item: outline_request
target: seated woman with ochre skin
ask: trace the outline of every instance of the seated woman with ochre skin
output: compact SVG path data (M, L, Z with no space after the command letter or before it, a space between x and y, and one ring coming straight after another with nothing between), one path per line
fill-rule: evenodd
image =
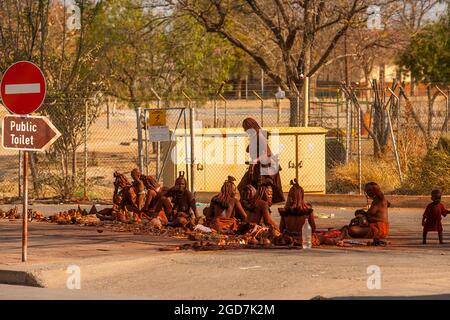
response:
M365 192L368 198L373 200L367 212L361 212L365 213L369 226L354 225L348 226L348 235L354 238L373 238L371 245L386 245L385 237L386 238L389 230L388 213L388 208L390 204L387 200L378 184L371 182L365 185Z
M304 202L304 190L298 183L296 179L291 180L291 187L289 191L287 200L284 208L278 208L281 217L280 224L280 231L282 234L282 239L279 244L294 244L301 245L302 241L302 227L307 219L314 234L316 228L312 206Z
M221 232L230 231L236 231L239 223L238 218L243 222L248 218L240 202L237 198L237 189L234 183L235 178L230 176L228 178L224 183L219 194L213 197L211 200L210 206L204 209L204 214L208 221L208 224L214 229Z
M187 182L184 176L184 172L180 172L179 176L175 182L175 186L164 192L159 199L155 207L155 212L160 212L163 208L168 219L172 226L193 227L199 218L195 200L191 192L187 188Z
M114 174L115 181L114 182L114 186L115 188L113 198L113 203L121 208L125 208L127 205L131 209L138 210L137 195L135 189L132 184L125 175L120 173L116 171Z
M316 227L313 210L311 204L304 202L304 189L299 185L297 179L291 180L291 186L286 203L284 208L278 208L281 217L280 224L280 231L282 234L275 242L280 245L302 245L302 229L307 219L311 227L312 235L312 242L313 246L317 246L321 244L334 245L338 242L339 239L332 239L316 233Z
M261 225L269 226L275 229L275 230L279 230L278 226L273 220L271 216L271 212L270 208L272 204L272 196L273 194L271 185L267 183L268 184L262 184L257 191L253 186L249 185L246 186L243 191L243 197L242 204L247 214L247 222L256 224Z
M133 187L135 188L137 195L137 201L139 208L147 212L154 212L156 205L158 199L161 194L161 188L158 182L151 176L142 175L138 168L132 169L131 175L133 179Z
M144 209L146 193L145 190L145 186L142 180L141 179L141 175L140 170L136 168L131 171L131 176L133 180L132 185L133 190L134 188L134 192L136 195L136 205L138 210L140 211Z

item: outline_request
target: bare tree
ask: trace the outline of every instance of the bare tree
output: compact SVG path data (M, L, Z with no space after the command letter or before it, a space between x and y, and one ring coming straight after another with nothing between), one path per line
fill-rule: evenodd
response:
M85 112L86 100L89 101L88 116L88 127L97 116L98 100L92 99L101 88L101 76L95 69L101 46L101 42L90 31L90 27L103 1L83 0L72 1L80 8L82 22L80 30L67 30L67 9L62 1L40 0L21 1L17 0L2 0L0 4L0 66L3 70L14 62L22 60L32 61L40 66L47 78L47 98L39 112L50 117L52 121L64 135L54 145L51 152L47 153L46 159L61 159L61 171L53 177L58 177L61 195L70 196L76 187L77 168L76 157L76 150L81 143L85 124ZM43 172L38 172L37 155L33 153L30 159L31 171L33 178L34 193L38 195L44 176Z
M25 60L33 61L43 68L44 51L47 27L47 18L50 5L50 0L17 1L11 0L5 0L0 2L0 70L4 70L14 62ZM31 170L34 194L39 197L40 189L40 185L38 181L39 172L36 163L36 153L30 153L29 161Z
M226 1L206 0L202 1L186 0L172 1L171 3L178 9L188 13L194 17L210 32L217 33L248 54L263 70L271 79L287 92L291 102L290 113L290 126L298 125L298 114L297 95L302 91L303 83L303 76L311 77L316 74L329 59L331 54L347 31L351 28L357 28L363 26L366 19L365 13L370 1L360 0L326 1L322 0L278 0L272 1L264 0ZM389 1L374 1L382 6Z

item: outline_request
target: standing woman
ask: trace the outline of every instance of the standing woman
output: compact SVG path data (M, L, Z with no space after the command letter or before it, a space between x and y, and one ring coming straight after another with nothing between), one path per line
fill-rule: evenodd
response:
M250 139L250 143L246 150L250 155L250 160L249 167L238 186L238 189L241 194L244 189L247 185L251 185L256 189L268 179L269 177L272 183L273 195L273 203L277 203L285 201L280 178L279 171L281 168L276 157L274 157L268 145L267 134L260 126L255 119L249 117L244 120L242 125L244 130L248 133Z

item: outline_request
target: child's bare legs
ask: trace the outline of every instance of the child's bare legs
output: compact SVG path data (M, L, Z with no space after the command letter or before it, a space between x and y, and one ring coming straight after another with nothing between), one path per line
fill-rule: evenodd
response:
M443 239L443 235L441 231L438 232L439 242L440 244L444 244Z
M423 231L423 242L421 243L426 244L427 235L427 231Z

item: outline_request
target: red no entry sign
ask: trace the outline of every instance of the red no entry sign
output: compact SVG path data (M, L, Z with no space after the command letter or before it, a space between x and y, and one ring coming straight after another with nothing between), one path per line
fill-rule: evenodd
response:
M12 113L24 115L29 114L37 110L44 101L46 92L46 83L45 78L41 70L37 66L30 62L26 61L22 61L14 64L7 69L3 76L0 87L1 91L1 96L3 103Z

